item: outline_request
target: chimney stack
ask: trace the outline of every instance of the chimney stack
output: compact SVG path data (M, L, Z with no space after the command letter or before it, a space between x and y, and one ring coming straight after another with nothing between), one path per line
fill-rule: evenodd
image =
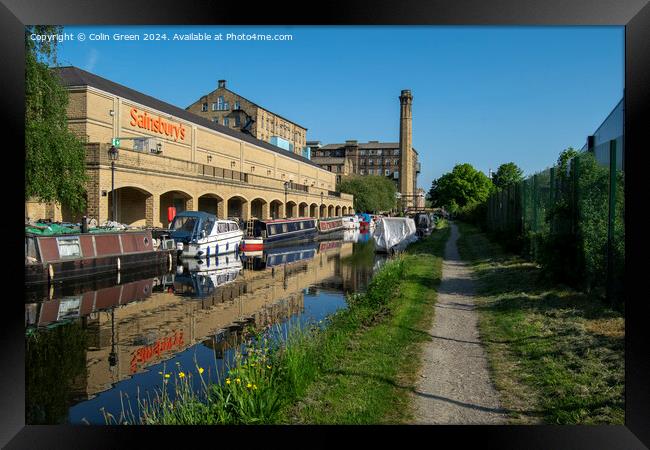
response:
M226 80L218 80L218 88L226 88Z
M400 191L402 195L402 207L405 208L412 206L414 198L414 176L413 169L414 163L412 149L412 96L410 90L402 90L399 98L400 102L400 133L399 137L400 153L400 174L399 179Z

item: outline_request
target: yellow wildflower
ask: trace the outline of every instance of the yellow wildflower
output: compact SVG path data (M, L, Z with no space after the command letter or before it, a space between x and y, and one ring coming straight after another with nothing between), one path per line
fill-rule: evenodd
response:
M271 369L271 366L269 365L265 366L268 368L266 369Z
M254 383L253 386L252 386L254 390L257 390L257 387Z
M242 382L241 381L240 378L236 378L235 382L236 381L238 383Z
M170 378L170 374L165 374L165 376L164 374L165 378Z
M231 381L228 377L226 380L226 384L228 384L228 386L231 382Z
M185 377L185 373L181 371L180 373L179 371L179 378L181 378Z
M204 369L200 367L198 369L199 374L202 374L204 371Z
M250 384L249 382L247 385L247 388L251 388L252 386L251 382Z

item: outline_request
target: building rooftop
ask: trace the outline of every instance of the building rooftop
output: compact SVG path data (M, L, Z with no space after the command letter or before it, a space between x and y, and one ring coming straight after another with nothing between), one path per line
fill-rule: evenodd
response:
M218 88L205 95L201 96L199 101L204 98L220 90L224 90L229 92L234 95L250 103L256 107L264 110L274 115L303 129L307 130L307 128L303 126L298 124L295 122L267 109L235 92L225 87L225 80L219 80L224 82L223 86L220 84ZM190 105L185 109L189 109Z
M388 142L370 141L367 143L361 143L355 144L361 149L399 149L399 142ZM345 147L345 146L349 144L343 143L337 143L333 144L328 144L323 146L318 149L320 150L333 150ZM413 147L413 151L417 154L418 152Z
M298 161L317 167L320 167L307 158L258 139L251 135L226 127L183 109L104 78L73 66L65 66L52 68L60 77L64 86L69 88L76 87L89 86L118 96L171 115L204 127L252 144Z

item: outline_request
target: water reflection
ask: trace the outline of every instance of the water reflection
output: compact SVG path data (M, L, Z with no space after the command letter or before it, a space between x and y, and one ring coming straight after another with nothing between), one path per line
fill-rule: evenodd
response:
M183 260L174 272L133 280L114 280L111 286L90 285L93 289L69 287L60 295L48 293L42 301L34 301L35 293L26 296L27 359L27 415L29 424L71 422L105 423L100 408L120 415L120 391L135 400L137 396L160 385L161 378L158 372L177 363L188 369L194 368L195 362L213 374L224 371L224 359L242 339L247 324L258 329L295 318L301 321L319 320L346 305L344 293L362 291L382 259L374 252L372 242L352 242L342 235L338 238L270 248L258 254L225 255L202 260Z

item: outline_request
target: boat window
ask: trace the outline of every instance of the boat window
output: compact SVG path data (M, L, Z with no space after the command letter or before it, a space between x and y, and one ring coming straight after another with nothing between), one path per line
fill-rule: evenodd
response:
M288 231L287 223L283 223L282 226L282 232L285 233Z
M219 223L218 226L218 232L220 233L224 233L228 231L228 224L226 223Z
M305 222L301 221L299 224L300 226L300 230L303 230L305 227Z
M196 222L196 217L190 217L185 216L181 217L175 217L170 228L175 231L182 231L193 232Z
M270 236L276 234L276 232L275 225L268 225L268 235Z
M79 237L67 237L63 238L57 238L57 242L59 251L59 254L62 258L67 257L77 257L81 256L81 251L80 246Z
M296 222L292 222L288 224L288 230L292 232L297 230L297 224Z
M215 223L215 220L212 218L208 218L203 222L203 226L202 230L205 231L207 237L211 234L211 233Z
M230 226L229 227L230 231L235 231L239 230L239 226L237 224L233 223L232 223L228 225Z

